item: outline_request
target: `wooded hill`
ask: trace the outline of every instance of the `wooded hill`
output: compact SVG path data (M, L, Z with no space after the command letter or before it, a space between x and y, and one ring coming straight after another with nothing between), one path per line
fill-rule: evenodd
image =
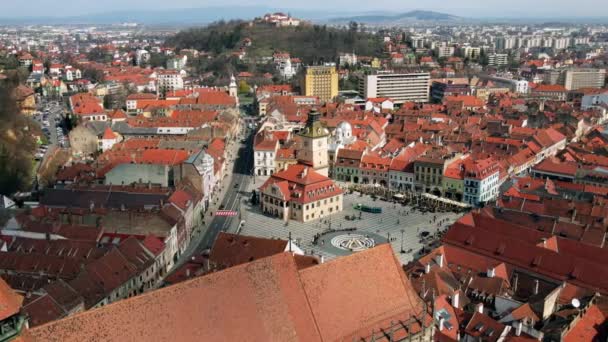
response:
M340 52L354 52L358 55L370 56L377 55L382 52L382 41L380 37L373 34L358 32L357 23L351 23L348 29L340 29L316 25L309 25L280 28L263 24L255 24L251 26L246 22L237 21L219 22L205 27L184 30L167 40L166 45L180 49L191 48L218 54L225 53L238 50L245 38L249 38L253 41L251 46L247 48L247 56L251 57L272 56L274 51L285 51L290 53L292 57L299 57L306 64L335 61Z
M15 101L14 90L18 83L10 80L0 82L0 194L9 195L18 190L27 190L31 184L33 156L36 149L36 144L31 133L35 128L32 120L25 116L20 114Z

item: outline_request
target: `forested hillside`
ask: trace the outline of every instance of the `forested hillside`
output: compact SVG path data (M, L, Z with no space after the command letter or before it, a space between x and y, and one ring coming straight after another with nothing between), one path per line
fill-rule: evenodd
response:
M34 124L29 118L20 114L13 95L16 84L9 80L0 83L0 194L7 195L19 190L27 190L31 184L32 174L33 157L36 145L31 133Z
M167 41L166 45L180 49L189 48L220 54L238 49L244 38L251 38L252 46L247 49L247 55L252 57L272 55L273 51L287 51L294 57L300 57L304 63L311 63L334 60L340 52L354 52L360 55L373 55L381 52L382 42L380 38L371 34L358 32L356 23L351 24L350 29L344 30L316 25L279 28L267 25L257 24L250 26L244 22L219 22L205 27L188 29L180 32Z

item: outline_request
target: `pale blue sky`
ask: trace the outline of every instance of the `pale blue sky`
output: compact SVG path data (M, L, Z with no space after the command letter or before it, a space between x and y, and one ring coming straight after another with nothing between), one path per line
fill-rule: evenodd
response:
M319 11L324 8L333 12L345 9L352 11L392 11L399 12L416 9L439 11L454 15L474 17L486 16L491 17L507 16L512 17L572 17L591 16L595 17L608 16L608 0L459 0L455 1L443 0L373 0L305 0L266 0L262 1L242 0L224 0L220 1L198 0L44 0L13 1L2 0L0 17L21 16L67 16L105 12L129 10L146 10L155 9L205 7L214 6L261 6Z

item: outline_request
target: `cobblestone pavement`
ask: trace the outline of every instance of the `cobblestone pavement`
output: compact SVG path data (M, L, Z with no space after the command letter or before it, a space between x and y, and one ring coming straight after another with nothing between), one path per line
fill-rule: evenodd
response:
M393 248L400 261L405 264L413 260L416 253L424 247L419 238L419 232L428 231L431 235L439 230L446 228L463 215L450 212L446 213L422 213L418 211L412 212L412 207L379 200L374 200L369 196L362 196L356 193L344 195L344 210L339 213L307 223L302 223L294 221L285 222L277 218L270 217L262 214L259 205L252 207L248 198L243 198L241 205L243 218L246 222L239 234L261 237L287 239L291 231L292 238L306 253L323 256L326 260L350 253L331 253L336 249L325 246L331 241L325 241L323 236L319 236L317 244L313 244L313 240L317 234L321 234L330 228L336 230L340 229L357 228L353 233L378 235L390 240ZM354 210L352 206L359 203L382 208L382 214L361 213L361 219L359 219L360 211ZM261 186L265 179L257 176L255 184L251 184L250 188ZM347 220L346 216L356 216L355 220ZM401 254L403 234L403 249L410 252ZM235 232L237 227L231 227L230 231Z

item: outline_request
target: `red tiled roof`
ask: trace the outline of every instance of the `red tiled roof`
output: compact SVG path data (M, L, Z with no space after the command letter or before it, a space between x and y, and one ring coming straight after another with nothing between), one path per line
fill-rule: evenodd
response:
M116 139L117 135L115 132L114 133L110 127L107 127L104 132L102 139L105 140L111 140Z
M183 210L186 210L188 207L188 203L190 202L191 203L193 199L186 191L182 190L177 190L169 197L168 201L174 204L178 207Z
M86 312L28 330L35 338L47 341L88 341L97 340L112 341L135 340L210 341L215 340L238 341L242 340L263 341L321 341L352 340L369 336L372 330L386 329L391 321L408 320L415 315L430 323L431 317L422 313L422 305L396 259L390 246L386 244L372 249L298 271L296 262L291 254L283 253L237 266L124 300L98 309ZM361 281L361 271L380 281ZM412 332L420 331L420 327L412 327Z
M579 250L571 252L567 252L568 244L559 249L560 253L541 247L536 246L537 241L523 240L525 236L530 237L532 231L525 228L515 228L507 223L495 220L490 223L481 225L477 221L480 217L476 217L475 227L466 226L458 223L454 224L444 237L443 242L476 253L483 257L493 260L501 261L511 265L532 271L559 280L569 280L576 284L595 289L604 293L608 292L608 270L586 255L582 254L584 250ZM565 242L570 240L561 239Z
M1 277L0 279L0 321L1 321L18 313L21 307L24 298L16 294L6 283Z
M518 321L523 319L526 318L532 319L533 322L538 322L541 320L540 319L537 314L536 314L532 308L529 303L525 303L512 311L511 314L513 319Z
M560 85L538 84L533 90L533 92L566 92L568 91L564 86Z
M103 108L97 98L87 93L82 93L70 96L70 101L73 113L80 116L93 115L97 114L97 115L105 113Z
M126 119L127 117L126 113L121 109L117 109L113 111L109 114L109 116L110 118L115 120L118 119Z
M157 96L155 94L149 93L136 93L134 94L129 94L131 95L127 96L127 100L142 100L146 99L149 100L153 100L157 99Z
M546 172L563 175L566 175L574 177L576 173L577 169L577 163L573 162L561 162L558 160L551 158L547 158L532 168L533 170Z
M286 251L288 245L288 241L276 239L270 239L248 236L237 235L223 232L220 232L212 247L208 260L220 268L226 268L235 266L246 263L266 257L282 253Z
M156 256L157 256L163 251L165 247L165 243L161 239L157 237L152 235L148 235L142 242L143 246Z
M475 312L465 328L465 333L475 339L479 339L490 342L497 341L501 338L503 332L507 327L488 316L479 312ZM493 331L493 334L489 334L490 331Z
M316 172L310 167L301 164L292 165L286 170L275 173L259 188L264 190L271 186L277 186L281 190L281 194L284 200L288 200L295 201L299 203L305 203L335 196L342 194L342 190L334 184L333 180Z
M174 150L156 149L154 150L145 150L142 154L140 162L145 163L152 164L175 165L179 164L188 159L189 155L187 151L179 150Z
M597 305L593 305L584 312L582 316L566 334L563 338L564 342L594 341L598 341L601 339L605 339L608 332L606 325L607 316L599 309Z
M483 107L485 104L483 100L475 96L469 95L455 95L451 96L445 96L444 99L444 103L455 102L462 102L464 107Z

